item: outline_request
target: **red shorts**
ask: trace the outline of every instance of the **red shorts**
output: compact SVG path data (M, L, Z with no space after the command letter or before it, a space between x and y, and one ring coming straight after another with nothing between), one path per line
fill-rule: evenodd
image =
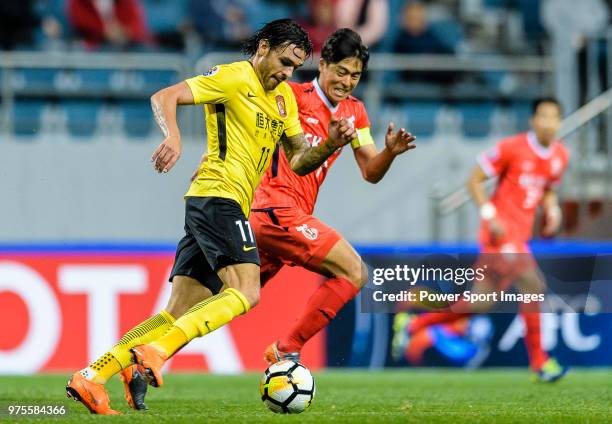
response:
M297 208L285 208L252 209L249 220L255 235L261 262L260 278L262 286L277 273L284 265L295 266L300 266L317 272L321 264L332 248L341 238L339 233L316 218Z
M529 247L527 241L513 237L513 233L509 230L507 234L500 238L493 238L486 225L481 225L479 237L480 241L480 254L476 266L481 267L486 266L485 274L492 278L487 279L495 288L504 289L508 287L518 278L522 275L533 270L537 265Z

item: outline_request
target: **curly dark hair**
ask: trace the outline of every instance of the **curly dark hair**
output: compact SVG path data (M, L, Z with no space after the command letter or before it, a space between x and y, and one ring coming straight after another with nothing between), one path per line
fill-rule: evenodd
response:
M335 31L328 37L322 49L321 56L327 63L337 63L347 58L356 57L362 61L362 72L367 69L369 58L368 46L364 45L358 33L348 28L343 28Z
M279 19L267 23L244 42L242 46L242 51L249 56L253 56L256 52L261 40L267 40L271 49L273 49L287 45L294 44L305 52L307 57L312 54L312 44L305 30L297 23L291 19Z

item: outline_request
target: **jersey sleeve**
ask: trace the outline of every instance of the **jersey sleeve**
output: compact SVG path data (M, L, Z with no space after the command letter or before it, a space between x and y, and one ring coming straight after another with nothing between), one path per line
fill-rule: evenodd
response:
M288 89L286 95L288 103L287 117L285 121L285 128L284 133L286 137L292 137L298 134L303 132L299 119L298 108L297 101L292 89Z
M564 173L569 163L569 153L565 147L566 146L561 146L561 150L557 157L552 160L551 165L551 176L546 187L548 189L555 189L561 182Z
M351 148L356 149L366 145L375 144L370 130L370 122L365 107L362 102L358 102L358 108L355 119L355 128L357 133L357 137L351 143Z
M194 99L195 104L200 104L209 103L213 104L224 103L234 96L242 80L241 73L234 67L230 65L218 65L210 69L207 73L187 79L186 82L190 88Z
M498 176L504 172L509 164L512 150L509 145L510 143L508 139L499 142L493 147L480 154L477 158L477 162L485 174L490 178Z

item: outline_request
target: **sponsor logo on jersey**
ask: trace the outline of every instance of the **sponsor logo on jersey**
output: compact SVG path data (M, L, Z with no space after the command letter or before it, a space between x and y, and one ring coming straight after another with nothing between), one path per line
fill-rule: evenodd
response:
M219 67L217 66L212 66L207 72L202 75L205 76L212 76L216 74L219 71Z
M527 172L529 172L533 170L535 166L533 162L529 161L524 161L526 162L523 162L521 167L522 171Z
M306 238L310 240L314 240L317 239L318 235L318 230L315 228L309 228L307 224L304 224L296 227L296 230L302 233Z
M306 122L309 123L314 124L318 124L319 122L319 120L315 118L311 117L307 117Z
M314 135L310 133L306 133L305 136L305 138L313 148L319 145L323 140L323 138L319 136Z
M287 116L285 105L284 97L282 95L278 95L277 97L276 95L276 101L278 108L280 116L284 118L285 117Z
M353 129L355 128L355 116L353 115L351 115L347 120Z

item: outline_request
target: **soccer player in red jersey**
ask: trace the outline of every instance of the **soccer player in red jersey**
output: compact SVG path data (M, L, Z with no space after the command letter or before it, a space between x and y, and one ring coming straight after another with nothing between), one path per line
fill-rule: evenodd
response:
M501 267L503 281L498 282L503 286L514 281L519 289L540 290L545 286L527 243L530 238L537 208L541 203L547 222L542 232L546 235L553 235L559 229L561 222L561 211L554 188L559 182L568 163L569 155L567 149L554 137L561 124L562 114L559 102L553 98L540 98L535 101L532 108L531 131L515 135L502 140L489 150L479 155L477 159L478 164L474 169L468 181L468 188L480 211L481 221L479 236L481 254L498 254L495 259L501 259L503 254L511 254L509 260L494 260L493 264ZM565 374L566 369L562 367L541 348L540 315L532 305L530 310L523 308L521 313L526 329L525 341L531 367L541 381L555 381ZM411 319L406 313L396 315L396 336L394 342L395 356L407 346L407 335L414 334L432 325L451 322L466 315L450 312L422 314ZM489 199L482 185L486 179L498 177L496 189ZM468 305L457 305L468 310ZM504 288L497 285L496 289Z
M269 168L256 192L251 214L249 219L257 240L261 261L261 281L264 285L285 265L300 266L330 278L314 291L302 313L289 331L266 349L263 357L269 364L284 359L297 359L304 344L331 321L345 304L352 299L367 282L367 268L354 248L336 231L312 215L319 190L331 166L340 154L341 148L332 154L319 169L304 177L299 176L291 170L283 150L277 148ZM338 29L327 39L322 50L318 78L302 84L290 83L297 100L301 125L309 141L314 147L327 138L327 126L332 117L345 119L353 123L358 136L352 143L355 159L365 180L375 184L383 178L396 156L414 148L415 137L402 128L395 132L393 122L387 127L384 150L378 152L370 133L370 123L363 103L351 95L367 67L369 56L368 50L357 33L349 29Z

